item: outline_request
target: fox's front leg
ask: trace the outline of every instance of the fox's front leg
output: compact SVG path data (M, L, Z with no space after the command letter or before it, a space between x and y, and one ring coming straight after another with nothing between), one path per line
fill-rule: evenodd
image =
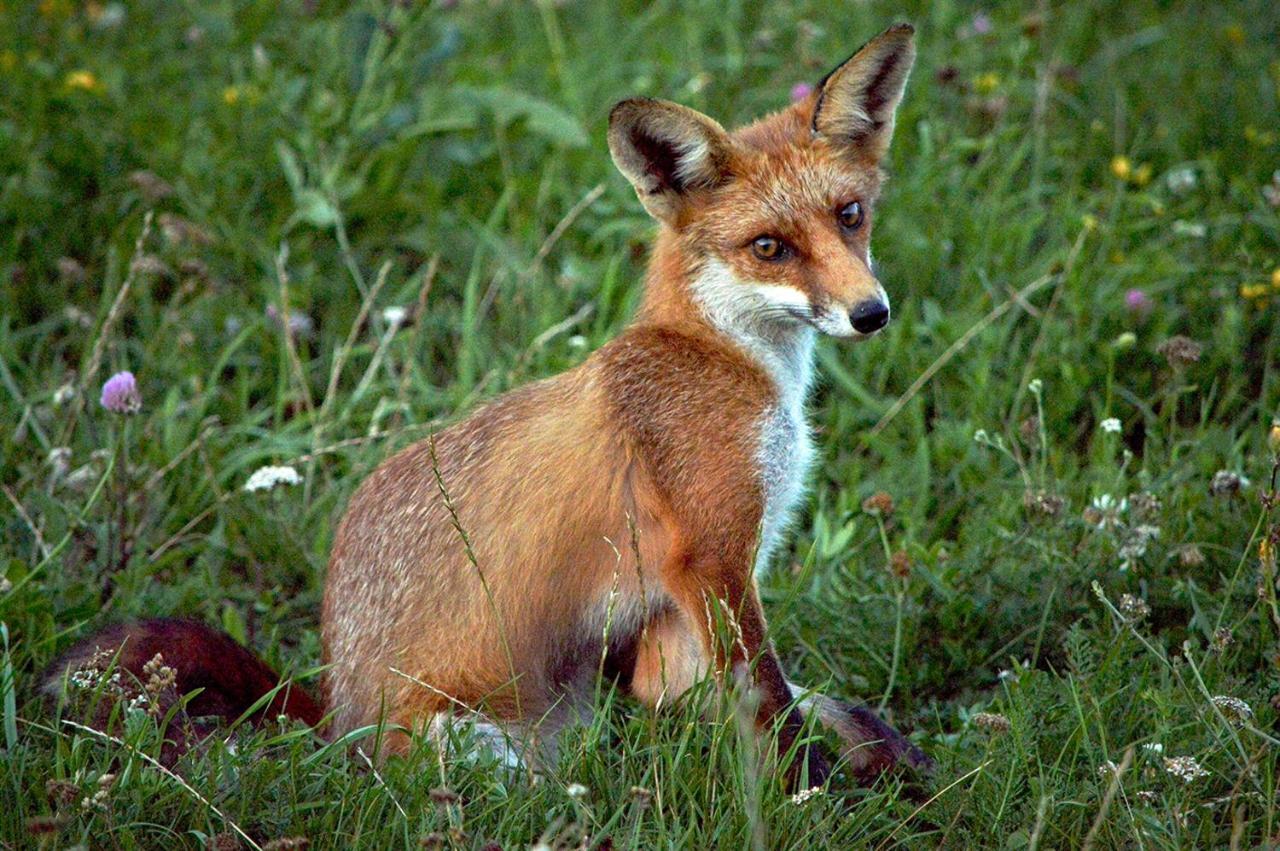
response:
M739 544L716 546L704 540L672 553L665 566L663 579L667 591L690 623L695 625L704 649L721 681L751 671L759 702L755 719L757 731L764 732L778 724L779 758L792 749L803 729L803 716L793 704L792 694L778 659L767 638L765 620L752 575L751 553ZM799 789L823 784L831 772L827 761L816 746L806 744L788 770L787 781L790 788ZM729 634L723 637L717 629L716 612L721 612Z

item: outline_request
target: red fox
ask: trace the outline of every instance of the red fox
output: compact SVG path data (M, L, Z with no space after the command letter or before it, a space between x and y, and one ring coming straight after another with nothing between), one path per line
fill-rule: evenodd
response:
M915 51L912 26L900 23L873 39L792 106L733 132L692 109L647 97L624 100L609 115L608 145L613 159L658 225L642 306L632 324L573 370L507 393L460 422L386 460L359 486L335 535L320 620L327 674L325 709L295 686L267 708L317 724L325 714L332 736L384 719L396 731L387 742L391 752L408 747L411 734L464 714L482 718L513 744L512 758L534 760L554 747L555 731L589 707L598 671L614 673L622 690L651 707L672 701L705 676L749 678L759 699L756 721L761 732L776 730L781 753L797 749L786 775L792 787L823 783L831 767L819 747L802 740L804 713L814 713L841 738L848 767L864 779L900 762L925 768L929 759L867 709L799 691L788 682L768 639L754 577L778 550L803 491L814 453L805 411L817 333L856 340L872 336L890 321L889 299L872 271L869 242L884 157ZM135 672L158 651L177 672L179 693L203 687L196 710L237 715L276 685L275 674L226 637L191 621L147 621L87 639L59 662L59 675L108 645L120 648L120 666Z

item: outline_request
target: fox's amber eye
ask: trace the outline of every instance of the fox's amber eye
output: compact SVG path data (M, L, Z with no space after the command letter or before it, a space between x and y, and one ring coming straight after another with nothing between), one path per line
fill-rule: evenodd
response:
M844 207L838 212L837 217L839 223L842 228L848 231L854 231L862 226L864 219L864 212L862 206L859 201L854 201Z
M785 247L783 242L775 237L761 236L752 241L752 251L758 259L769 261L781 260L785 254Z

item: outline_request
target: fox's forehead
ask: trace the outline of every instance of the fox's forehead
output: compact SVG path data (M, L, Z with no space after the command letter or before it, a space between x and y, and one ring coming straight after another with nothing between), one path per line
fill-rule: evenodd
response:
M732 210L733 216L715 216L725 228L731 222L744 229L786 229L803 230L805 222L816 217L828 218L833 210L854 200L870 205L878 193L880 177L876 169L861 168L819 144L797 145L781 150L738 150L732 169L733 177L715 193L711 205L722 214Z

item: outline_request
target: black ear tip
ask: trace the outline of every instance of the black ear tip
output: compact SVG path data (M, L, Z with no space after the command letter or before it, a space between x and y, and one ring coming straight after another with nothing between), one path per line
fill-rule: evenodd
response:
M894 24L886 30L886 34L891 34L908 37L913 36L915 32L915 27L911 24L907 22L899 22Z

